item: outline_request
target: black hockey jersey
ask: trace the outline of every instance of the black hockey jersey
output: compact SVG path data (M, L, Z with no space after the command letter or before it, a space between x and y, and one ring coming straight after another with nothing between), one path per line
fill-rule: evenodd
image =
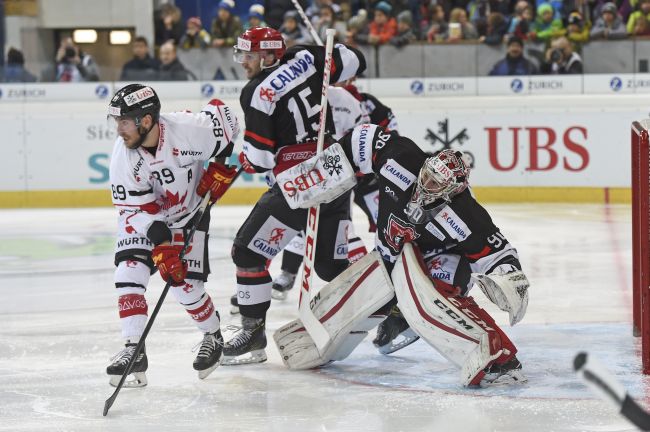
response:
M511 264L520 269L517 253L495 225L487 211L476 201L468 189L453 197L450 203L441 199L435 203L421 223L412 223L407 213L407 207L415 187L420 169L428 156L411 140L394 132L387 132L379 126L367 124L357 127L339 141L347 157L354 167L364 174L375 173L379 181L379 205L376 236L376 247L390 271L406 242L415 242L424 255L446 251L465 256L469 261L472 272L489 273L500 264Z
M275 155L284 146L307 141L315 141L318 133L322 83L325 60L325 48L316 46L295 46L288 50L283 57L279 66L271 69L266 69L249 81L242 91L240 98L240 102L245 115L244 153L252 165L260 172L272 169L275 164ZM341 44L334 46L330 83L344 81L363 72L366 68L364 55L359 51ZM327 112L327 130L334 132L331 112Z

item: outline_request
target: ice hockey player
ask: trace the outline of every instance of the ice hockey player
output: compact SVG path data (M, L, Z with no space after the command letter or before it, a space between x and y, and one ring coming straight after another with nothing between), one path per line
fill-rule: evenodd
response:
M233 59L242 65L249 81L242 91L239 101L246 116L242 165L255 172L281 171L311 157L315 151L319 123L323 73L325 64L325 48L316 46L295 46L287 50L281 34L272 28L257 28L248 29L238 39ZM237 269L238 304L242 318L242 326L224 346L223 365L261 362L266 360L265 316L271 301L272 280L267 267L267 260L273 259L297 233L306 228L307 210L289 208L278 187L274 185L260 199L239 230L234 241L232 256ZM350 209L348 192L322 207L315 261L315 271L322 280L330 281L347 267L347 243L344 239ZM346 80L365 71L365 59L358 50L338 44L334 48L330 82L334 83ZM331 112L327 117L326 130L330 132L334 129ZM345 244L344 248L336 248L337 244Z
M525 382L515 346L487 312L480 308L467 293L475 283L501 309L509 312L510 324L514 325L523 318L528 304L528 280L522 271L517 253L493 222L489 214L474 198L468 186L469 172L459 151L445 150L430 158L411 140L375 125L361 125L340 140L341 147L352 167L364 174L375 173L379 178L380 193L376 237L376 247L391 277L404 322L411 326L415 333L461 369L461 382L468 386ZM294 205L302 199L295 195L285 195ZM328 184L331 174L324 170L322 184ZM303 163L305 167L314 167L315 158ZM314 190L304 197L314 201ZM281 175L277 180L282 185L285 180ZM297 167L293 170L309 169Z
M332 112L335 131L332 135L335 140L341 138L356 126L362 124L369 123L370 119L363 104L345 89L337 86L330 86L328 90L328 104ZM282 252L281 273L273 280L271 296L275 300L286 300L289 291L293 286L302 262L305 245L303 233L298 233L287 245ZM348 257L353 261L368 253L361 239L355 234L353 226L350 221L348 232ZM231 296L231 314L239 313L237 294ZM271 185L274 180L272 173L267 175L267 180ZM363 191L367 194L366 189Z
M191 242L191 248L182 261L179 256L186 231L197 222L195 216L203 195L211 191L211 201L216 201L225 192L237 170L212 161L204 173L204 163L214 157L220 160L230 155L239 127L234 113L219 100L213 99L200 113L178 112L160 114L161 103L156 93L150 86L130 84L116 92L108 106L108 118L115 123L117 136L110 163L110 177L113 205L119 210L117 243L115 258L116 271L114 276L123 339L127 339L125 348L117 354L107 370L112 386L119 381L133 353L146 324L148 308L144 295L152 273L157 269L163 279L171 283L171 293L186 310L197 327L204 335L193 366L202 380L219 365L223 345L219 315L204 287L209 272L208 253L208 238L209 214L205 214ZM144 349L138 357L132 370L135 378L127 382L127 386L146 386L147 355Z

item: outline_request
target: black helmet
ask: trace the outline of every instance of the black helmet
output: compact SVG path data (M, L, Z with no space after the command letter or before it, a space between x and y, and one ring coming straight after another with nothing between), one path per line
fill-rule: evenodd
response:
M156 93L151 87L140 84L129 84L116 92L109 104L108 112L109 116L134 118L137 125L139 125L142 118L147 114L151 115L155 124L158 120L161 106L160 101Z

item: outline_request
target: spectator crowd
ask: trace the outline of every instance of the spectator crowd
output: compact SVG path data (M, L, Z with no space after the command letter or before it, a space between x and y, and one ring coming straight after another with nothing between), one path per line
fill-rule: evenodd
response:
M583 72L580 54L583 46L593 40L616 40L631 37L650 36L650 0L351 0L299 0L309 22L304 22L291 0L247 0L248 12L242 16L236 14L235 0L222 0L217 3L211 23L204 23L196 16L184 18L179 8L171 3L164 3L154 14L155 35L153 51L144 37L136 37L132 44L134 58L124 65L120 80L186 80L196 78L177 59L177 50L198 49L233 46L238 36L248 28L269 25L282 33L288 46L314 42L314 32L323 41L327 27L336 29L336 41L352 45L390 45L401 47L408 44L471 43L506 47L506 57L493 66L490 75L579 73ZM55 64L47 79L54 81L91 81L99 79L93 59L66 38L61 43L56 54ZM11 48L5 66L0 72L0 82L27 82L36 78L25 70L22 52ZM534 63L524 56L527 46L541 47L541 54Z

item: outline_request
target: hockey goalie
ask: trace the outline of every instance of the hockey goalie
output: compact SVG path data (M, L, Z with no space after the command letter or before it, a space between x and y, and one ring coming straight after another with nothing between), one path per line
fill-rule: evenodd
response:
M376 251L390 276L375 291L359 282L367 300L373 306L385 298L389 299L384 306L373 311L371 305L357 307L355 317L338 317L332 308L312 307L312 311L332 336L326 350L310 350L309 334L302 335L302 360L292 362L291 357L284 362L291 368L313 367L344 358L359 342L356 333L367 331L382 316L389 315L379 326L375 343L383 354L393 352L421 338L460 369L460 382L465 386L481 386L525 382L515 345L486 311L480 308L468 293L473 286L478 286L487 298L509 314L510 324L514 325L524 317L527 308L529 283L521 268L517 252L493 222L486 210L475 200L468 186L469 172L460 152L445 150L434 156L427 155L410 138L387 132L377 125L360 125L333 146L355 170L365 174L374 173L378 176L380 191L376 238ZM324 288L314 302L323 302L322 295L326 293L329 304L346 304L347 290L337 288L339 284L350 286L358 282L338 278ZM283 355L289 346L296 352L298 322L283 327L276 339ZM304 194L305 207L319 201L319 194L313 190ZM347 272L363 272L363 265L368 266L369 259L352 265ZM302 206L303 195L287 197L294 206ZM317 166L316 158L304 162L306 170ZM322 195L326 201L334 198L327 189ZM324 171L324 185L330 180ZM285 179L281 174L277 180L281 184ZM288 341L296 344L281 344Z

